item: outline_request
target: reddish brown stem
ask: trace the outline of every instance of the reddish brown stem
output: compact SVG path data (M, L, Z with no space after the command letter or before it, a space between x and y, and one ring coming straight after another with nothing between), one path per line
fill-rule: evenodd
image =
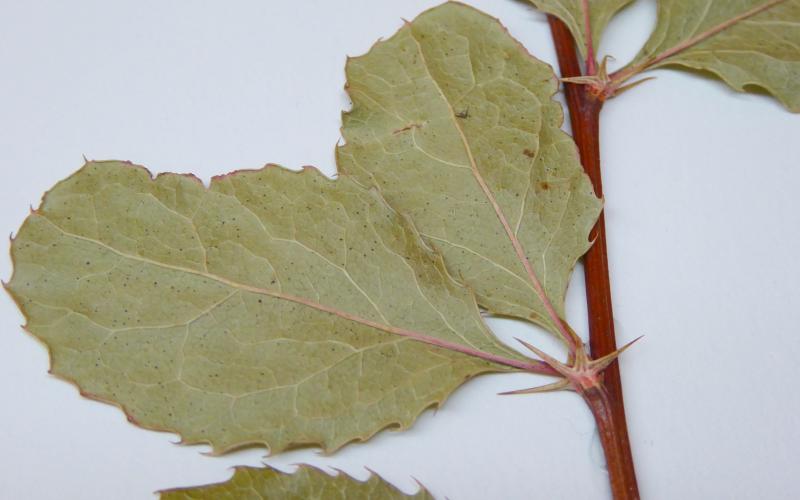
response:
M632 462L630 458L630 448L627 440L621 440L619 429L625 427L625 421L619 419L605 384L601 383L582 392L582 396L591 410L595 420L606 460L611 489L614 499L639 499L639 494Z
M638 489L628 435L618 362L614 361L604 372L601 386L603 397L584 398L590 406L597 422L604 448L614 499L639 499ZM616 351L616 344L613 319L604 215L601 214L590 236L595 242L584 257L584 265L589 319L590 349L593 358L597 359ZM598 196L603 197L600 163L599 134L599 117L603 102L589 92L589 85L565 83L565 92L574 138L579 150L584 169L590 178ZM565 24L550 15L549 20L561 72L563 78L582 76L573 38Z

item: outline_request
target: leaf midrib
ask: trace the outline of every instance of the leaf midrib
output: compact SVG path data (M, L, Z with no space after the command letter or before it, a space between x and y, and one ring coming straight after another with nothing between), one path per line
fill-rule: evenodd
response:
M575 348L580 341L575 336L564 324L546 293L527 256L521 244L493 193L480 172L465 134L458 121L453 105L447 97L439 83L433 75L423 52L421 43L414 35L413 28L408 27L410 38L414 41L423 66L441 98L446 105L452 122L455 129L458 133L469 162L472 173L481 190L491 205L513 247L519 261L530 280L534 292L544 307L549 318L566 343Z
M634 61L624 68L611 75L613 79L623 81L647 69L669 64L671 58L697 45L718 35L726 30L755 16L785 2L787 0L768 0L762 4L743 12L705 30L699 34L696 34L697 27L693 33L682 41L671 47L646 57L642 53L638 62ZM665 30L663 37L667 35Z
M420 342L481 359L500 365L534 373L549 375L555 375L554 371L546 364L536 360L520 361L493 354L418 332L378 322L365 318L319 303L297 296L240 283L212 273L190 268L157 261L138 255L130 254L119 250L99 240L67 231L40 212L35 212L32 217L41 218L65 236L90 243L98 246L123 258L162 268L184 273L191 274L214 281L234 289L251 293L288 301L311 308L388 333L405 337Z

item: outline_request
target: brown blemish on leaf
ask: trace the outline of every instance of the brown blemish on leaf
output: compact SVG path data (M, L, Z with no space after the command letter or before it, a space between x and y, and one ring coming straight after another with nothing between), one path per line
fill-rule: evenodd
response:
M422 124L412 123L402 128L398 129L393 132L394 134L398 134L404 132L409 131L413 129L422 127Z

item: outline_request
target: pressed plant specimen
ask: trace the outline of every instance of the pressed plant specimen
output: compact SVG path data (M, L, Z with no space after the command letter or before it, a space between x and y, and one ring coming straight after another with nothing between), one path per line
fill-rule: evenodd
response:
M362 56L347 60L347 91L354 105L343 117L343 143L337 149L338 178L331 180L310 167L297 172L274 166L216 176L208 187L190 175L163 174L153 177L146 169L120 161L92 161L48 192L12 241L15 272L7 287L27 317L27 329L49 346L55 375L74 382L85 396L116 404L139 426L178 433L184 443L208 443L216 454L256 444L276 453L298 446L318 446L331 453L353 440L366 440L385 427L407 428L428 407L439 405L466 379L488 372L518 372L548 376L549 382L508 392L516 395L555 390L575 391L595 415L615 499L639 497L615 361L624 349L614 342L599 163L599 113L606 101L639 83L638 74L667 64L714 72L738 90L755 85L772 94L793 111L797 109L797 2L660 2L659 20L651 39L630 65L609 74L606 59L597 60L595 44L612 15L630 1L534 2L550 14L575 140L561 130L564 113L553 97L561 84L551 68L528 53L496 20L464 4L449 3L427 11ZM401 495L377 479L363 485L305 470L291 477L271 470L242 469L231 484L193 491L173 490L164 495L219 495L217 488L292 492L307 497ZM524 337L517 351L500 342L483 321L486 314L520 319L547 330L564 344L567 355L559 360ZM588 347L564 318L564 297L572 268L584 254L591 333Z

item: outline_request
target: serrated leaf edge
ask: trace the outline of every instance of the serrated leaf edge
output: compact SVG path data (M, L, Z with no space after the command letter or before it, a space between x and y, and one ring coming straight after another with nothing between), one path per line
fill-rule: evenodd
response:
M206 454L210 456L220 456L237 450L254 447L264 447L270 456L288 450L306 447L320 447L324 455L330 455L352 442L365 442L384 430L395 430L400 431L409 429L424 411L441 407L451 394L432 400L421 406L420 412L410 417L408 422L393 421L371 432L366 432L334 446L321 440L289 442L278 448L263 440L249 440L222 447L217 447L211 439L186 440L182 433L174 429L152 425L146 425L136 419L128 408L120 403L83 390L79 383L73 378L53 372L53 355L51 347L31 331L27 326L30 319L25 313L21 303L8 287L8 283L14 278L17 268L13 252L9 252L13 268L10 280L2 282L3 287L22 313L26 323L20 327L46 348L49 362L48 373L55 378L73 385L84 398L110 405L116 407L123 412L129 422L143 429L174 434L180 438L177 444L186 445L208 445L213 449ZM144 171L152 182L163 176L182 176L198 183L206 191L211 190L198 177L190 173L159 172L156 176L148 168L126 160L87 161L83 166L57 183L41 197L39 208L43 205L48 195L59 185L91 164L113 163ZM259 169L238 169L225 174L216 175L211 178L211 183L236 175L251 172L256 172L270 168L278 168L290 173L300 175L308 173L319 176L329 182L336 182L336 180L326 176L317 167L305 166L298 171L275 164L267 164ZM474 294L470 289L447 273L443 258L438 250L423 243L424 247L434 253L437 263L456 286L465 290L470 294L477 314L479 314L479 307ZM483 374L511 371L515 369L487 363L485 370L479 370L463 379L456 388L460 387L470 379ZM553 376L558 376L549 366L537 360L529 360L528 368ZM408 228L417 239L422 242L422 238L412 223ZM410 218L396 212L394 208L387 204L388 208L400 216L401 220L410 222ZM371 193L385 202L377 189L368 189ZM494 337L493 332L483 324L484 329ZM31 209L31 213L36 213L38 209ZM14 242L15 237L11 236L9 241Z

